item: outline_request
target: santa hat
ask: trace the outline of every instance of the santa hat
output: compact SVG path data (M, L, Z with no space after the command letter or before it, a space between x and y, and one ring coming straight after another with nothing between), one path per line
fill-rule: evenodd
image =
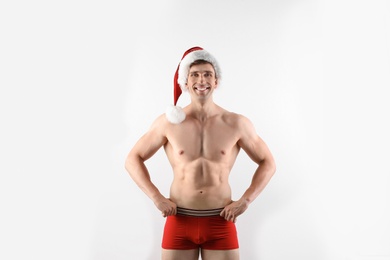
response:
M178 99L183 92L187 91L186 84L188 77L190 66L193 62L199 60L203 60L209 62L214 67L215 73L216 78L220 79L221 73L220 68L217 61L211 54L204 50L200 47L194 47L187 50L184 54L178 66L174 76L174 105L170 105L167 109L166 114L168 121L174 124L179 124L185 120L186 115L182 108L178 106L176 106Z

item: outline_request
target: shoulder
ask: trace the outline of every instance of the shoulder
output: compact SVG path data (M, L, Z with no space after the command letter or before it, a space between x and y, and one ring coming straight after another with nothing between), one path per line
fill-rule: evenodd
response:
M240 143L249 141L258 139L257 131L256 130L250 119L243 115L231 112L227 112L221 117L223 117L223 121L232 128L237 135Z
M253 126L250 120L246 117L240 114L235 113L233 112L225 111L222 115L222 120L228 124L234 127L241 128L251 127Z
M166 130L170 127L171 124L167 119L165 115L166 114L161 114L154 120L150 127L149 132L154 132L162 134L166 135L165 134Z

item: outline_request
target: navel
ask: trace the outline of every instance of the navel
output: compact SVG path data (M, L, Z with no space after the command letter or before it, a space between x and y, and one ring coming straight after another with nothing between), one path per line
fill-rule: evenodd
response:
M225 155L225 151L223 150L221 150L221 154L224 155Z
M203 194L203 191L199 191L200 194Z
M184 154L184 150L180 150L179 152L179 156L180 155Z

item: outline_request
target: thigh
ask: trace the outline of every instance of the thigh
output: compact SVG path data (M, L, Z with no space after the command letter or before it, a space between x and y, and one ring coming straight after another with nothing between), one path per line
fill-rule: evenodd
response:
M199 251L198 249L186 250L178 250L162 249L162 260L184 260L182 259L189 260L198 260L199 256Z
M239 260L239 249L227 250L208 250L202 249L201 255L203 260Z
M208 219L204 219L205 224L202 227L202 233L205 238L205 242L201 246L202 249L209 250L231 250L238 249L239 246L236 227L234 223L230 221L226 221L223 217L218 216L216 217L211 217Z

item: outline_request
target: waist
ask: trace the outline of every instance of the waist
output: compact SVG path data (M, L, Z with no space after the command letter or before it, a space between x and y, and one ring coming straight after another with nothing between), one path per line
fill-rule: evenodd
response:
M225 208L220 208L203 210L187 209L188 208L177 207L177 215L191 216L200 217L219 216L222 211Z
M195 187L179 181L173 181L170 191L170 199L179 207L187 209L218 209L224 207L231 202L231 192L230 187L226 182L224 185L220 185L201 187Z

